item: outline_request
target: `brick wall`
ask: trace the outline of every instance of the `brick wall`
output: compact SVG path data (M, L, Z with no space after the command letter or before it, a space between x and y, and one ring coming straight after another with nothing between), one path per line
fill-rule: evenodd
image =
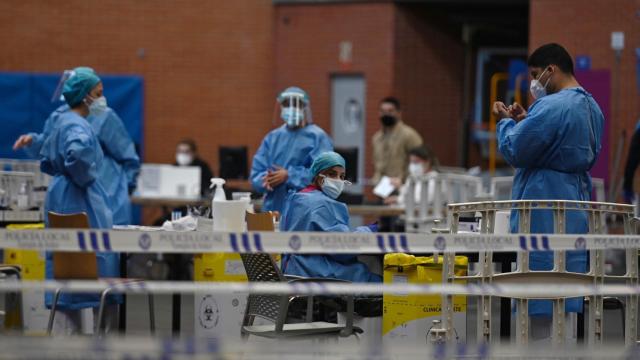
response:
M275 51L277 60L275 84L279 90L292 85L300 86L308 92L311 98L314 121L331 136L331 76L338 74L362 74L366 81L366 173L369 177L373 172L371 161L370 138L380 125L377 116L378 101L392 92L393 35L394 5L387 3L372 3L370 4L336 4L290 5L276 6L276 35ZM350 41L352 45L352 63L348 71L341 67L339 60L339 44L343 41Z
M378 102L383 96L396 95L401 99L406 121L420 132L445 164L456 164L461 113L462 55L459 38L429 14L410 6L389 2L353 3L318 3L306 5L276 5L266 0L223 1L187 0L168 1L72 0L65 2L26 0L5 0L0 3L0 71L56 72L78 65L90 65L100 73L142 75L145 80L145 150L147 162L173 162L174 145L181 137L194 137L199 144L203 156L217 172L217 150L219 145L248 144L252 155L266 132L281 122L272 123L274 99L278 91L289 85L300 85L311 94L315 122L330 133L330 78L336 74L361 74L366 78L367 151L366 174L371 175L370 137L380 128L377 112ZM623 53L621 71L620 121L611 124L613 150L621 129L632 130L640 114L633 49L640 45L640 0L530 0L530 50L551 40L564 44L572 54L591 54L594 68L614 68L614 56L609 44L611 31L625 31L627 47ZM352 64L347 70L338 63L340 41L350 41L353 46Z
M627 129L627 146L640 114L640 94L636 85L635 48L640 47L640 0L634 0L530 0L530 36L529 49L533 50L544 43L555 42L562 44L573 55L591 55L593 69L610 69L612 78L612 100L610 111L613 116L610 127L610 163L612 167L616 149L622 130ZM613 93L616 82L614 53L610 46L611 31L625 31L625 46L620 63L619 116L615 116ZM621 175L626 161L627 148L625 148L620 170Z
M100 73L142 75L145 82L145 160L152 162L174 162L175 143L184 137L193 137L199 145L202 157L218 172L217 150L219 145L233 145L248 144L252 155L270 125L273 104L271 95L273 84L273 7L270 1L255 0L235 1L172 1L72 0L68 1L4 0L0 4L0 71L60 72L64 69L80 65L92 66Z
M462 130L461 109L462 103L463 50L460 39L455 37L455 31L442 24L426 10L420 10L412 7L400 6L396 10L395 31L394 92L402 104L404 121L419 132L427 145L431 147L443 165L458 166L458 144Z

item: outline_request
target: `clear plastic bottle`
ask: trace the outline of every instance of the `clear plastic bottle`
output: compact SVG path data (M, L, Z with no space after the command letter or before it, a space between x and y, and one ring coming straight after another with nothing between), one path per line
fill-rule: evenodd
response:
M20 187L20 190L17 196L17 206L18 210L28 210L29 206L29 196L27 190L27 183L22 183Z
M211 182L210 189L213 189L215 186L214 196L213 194L211 205L211 210L213 222L214 224L213 229L215 232L215 220L216 222L214 211L214 202L227 201L223 186L227 182L221 178L211 178Z

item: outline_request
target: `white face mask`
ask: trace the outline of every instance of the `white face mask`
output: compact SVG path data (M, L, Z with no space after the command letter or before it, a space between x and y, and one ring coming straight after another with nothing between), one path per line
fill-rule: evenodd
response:
M96 116L101 114L106 111L107 107L107 101L105 97L101 96L93 100L89 106L88 105L89 109L91 115Z
M176 156L176 163L181 166L186 166L191 164L193 160L193 159L192 155L184 153L177 153Z
M322 191L328 196L333 199L338 198L342 192L347 181L339 179L334 179L324 176L326 175L320 175L324 178L322 186Z
M530 86L530 90L531 94L534 99L538 99L543 97L547 95L547 92L546 87L550 81L550 77L549 77L544 85L542 85L539 81L547 70L546 68L541 75L537 78L539 79L533 79L531 82Z
M424 174L424 167L422 163L410 163L409 166L409 174L414 177L418 177Z

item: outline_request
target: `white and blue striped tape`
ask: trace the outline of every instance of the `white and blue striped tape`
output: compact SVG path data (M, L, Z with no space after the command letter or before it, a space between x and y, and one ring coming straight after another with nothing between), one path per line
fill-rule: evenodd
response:
M207 253L219 252L234 253L266 252L273 253L381 253L402 252L409 253L498 251L527 251L617 249L640 249L640 235L584 235L552 234L510 234L506 235L478 234L356 233L273 232L228 233L224 232L186 232L98 230L75 229L65 230L27 230L15 231L0 229L0 248L14 248L28 250L104 252Z
M81 251L100 251L109 252L113 251L110 240L109 232L103 231L99 233L94 231L89 231L89 242L86 241L86 236L85 232L77 231L78 246ZM102 244L102 249L100 245L100 244Z

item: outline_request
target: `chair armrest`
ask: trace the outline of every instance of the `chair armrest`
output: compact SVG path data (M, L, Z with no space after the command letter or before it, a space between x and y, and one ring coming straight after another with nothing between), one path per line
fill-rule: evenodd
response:
M7 274L11 274L16 275L20 280L21 278L21 267L18 265L13 265L3 264L1 265L0 266L0 272Z
M300 279L304 279L305 277L294 275L283 274L283 277L287 280L293 280Z
M354 332L354 328L353 324L354 318L354 296L351 294L347 294L342 296L346 297L347 304L347 308L345 329L341 331L340 336L345 337L351 336ZM323 282L328 283L352 283L351 281L339 279L331 278L322 278L300 277L288 277L289 283L295 283L308 282L319 283ZM299 295L297 296L293 296L289 299L300 297L308 297L307 301L311 302L313 298L313 295ZM307 314L309 314L310 309L308 305Z
M289 283L300 282L323 282L342 283L352 283L351 281L339 279L331 278L324 278L304 277L296 277L291 279L287 279Z

